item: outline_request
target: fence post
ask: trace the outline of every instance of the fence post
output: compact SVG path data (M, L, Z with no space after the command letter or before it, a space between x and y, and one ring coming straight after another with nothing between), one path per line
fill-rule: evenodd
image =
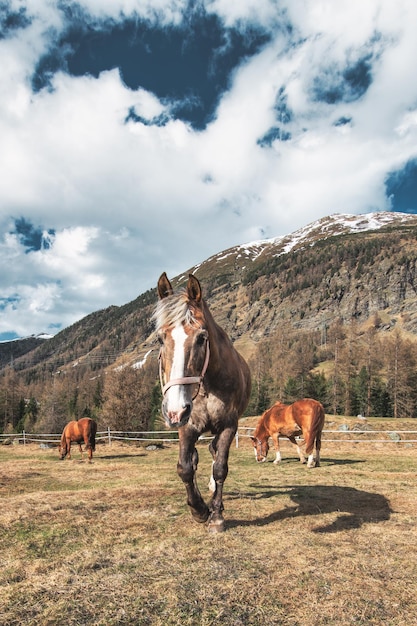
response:
M239 446L239 437L238 428L236 431L235 440L235 445L237 449Z
M110 427L108 427L108 444L110 447L111 443L111 440Z

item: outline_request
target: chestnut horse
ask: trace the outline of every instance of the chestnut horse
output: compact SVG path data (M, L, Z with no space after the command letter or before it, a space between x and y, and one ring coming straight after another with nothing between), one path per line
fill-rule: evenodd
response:
M159 341L161 345L159 358L162 393L162 413L168 427L179 429L179 458L176 471L186 487L187 501L194 519L202 523L208 521L208 531L219 532L224 531L223 504L223 485L228 473L229 450L237 430L238 420L244 411L249 399L251 386L250 371L245 361L234 348L230 339L225 332L214 320L203 298L200 282L190 273L186 289L175 295L167 275L163 272L158 282L159 299L154 316ZM200 435L208 430L215 436L209 446L213 461L210 487L213 494L209 507L204 501L198 488L195 475L198 464L198 453L195 445Z
M279 445L279 436L286 436L296 446L301 462L305 464L306 460L300 446L295 439L296 436L302 435L304 439L305 451L308 456L307 467L311 468L320 465L321 435L325 417L324 409L321 403L313 399L306 398L295 402L289 406L277 401L270 409L266 410L259 419L252 439L255 451L255 457L258 462L265 462L269 448L269 439L271 435L276 452L275 465L281 461L281 455ZM314 459L314 445L316 450L316 456Z
M61 460L63 460L67 455L69 460L71 457L71 442L78 443L81 456L83 455L82 444L84 442L88 455L89 462L92 462L92 455L95 450L95 440L97 428L96 422L90 418L83 418L77 421L70 421L65 427L62 434L59 450Z

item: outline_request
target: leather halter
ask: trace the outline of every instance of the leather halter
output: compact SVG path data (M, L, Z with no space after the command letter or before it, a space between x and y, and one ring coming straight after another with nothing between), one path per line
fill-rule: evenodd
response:
M253 438L256 440L256 455L258 459L258 456L266 459L268 457L262 453L262 440L256 437ZM265 442L268 443L268 440ZM259 447L259 452L258 450Z
M163 384L162 367L161 350L158 357L159 361L159 369L160 381L163 397L169 388L175 385L198 384L199 386L196 393L193 398L193 401L198 394L206 372L208 367L210 354L209 342L207 340L206 347L206 351L205 358L202 370L200 376L191 376L173 379L167 382L165 385Z

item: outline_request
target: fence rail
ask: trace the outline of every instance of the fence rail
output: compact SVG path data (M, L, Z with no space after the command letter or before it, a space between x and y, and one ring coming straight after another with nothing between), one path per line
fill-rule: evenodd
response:
M350 430L346 429L330 430L324 428L322 442L355 443L383 443L408 444L417 443L417 438L412 438L413 435L417 436L417 430L361 430L354 428ZM96 441L102 441L110 445L112 441L140 442L157 443L178 443L178 431L117 431L107 428L107 430L97 432ZM28 433L23 431L19 433L0 434L0 444L7 442L21 444L33 443L59 445L62 433ZM249 438L255 429L251 427L239 427L235 439L236 447L239 447L239 439ZM211 440L211 436L202 435L198 440ZM383 435L383 438L372 438L373 435ZM327 435L338 435L334 438L328 438Z
M350 429L340 428L336 430L332 429L323 429L322 443L330 442L344 443L407 443L405 444L417 443L417 438L411 438L410 435L417 436L417 430L403 430L399 429L393 430L383 430L359 429L355 428ZM240 434L240 436L250 437L249 432L253 432L255 428L242 427L239 429L249 431L244 434ZM373 438L373 435L383 435L385 438ZM332 439L326 435L337 435ZM360 435L363 436L359 438L354 438ZM283 437L284 441L287 438Z

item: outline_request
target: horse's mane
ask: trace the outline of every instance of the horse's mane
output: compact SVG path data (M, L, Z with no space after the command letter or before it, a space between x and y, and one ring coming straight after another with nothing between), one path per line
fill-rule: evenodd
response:
M182 291L168 296L158 301L153 315L156 325L156 331L160 330L165 325L171 326L179 324L184 322L191 325L197 321L195 317L192 309L189 305L189 300L186 291Z
M269 431L267 427L267 419L270 409L267 409L262 415L259 419L256 425L256 427L254 433L253 432L254 437L259 438L267 436L269 436Z

